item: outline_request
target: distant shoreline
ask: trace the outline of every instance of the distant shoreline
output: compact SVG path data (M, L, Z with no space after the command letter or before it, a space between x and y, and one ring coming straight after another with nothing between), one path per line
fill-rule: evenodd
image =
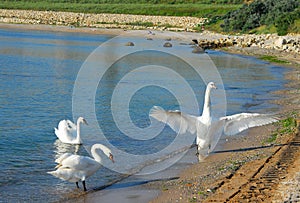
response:
M2 28L32 30L38 30L58 32L75 32L95 34L112 35L116 36L119 35L124 34L128 31L135 30L139 37L152 38L160 38L181 40L185 40L185 42L190 43L192 39L197 39L200 47L211 49L220 49L229 52L247 55L262 56L273 56L279 59L285 60L300 65L300 34L289 34L285 36L279 36L276 34L264 34L258 35L254 34L232 35L211 32L206 30L202 32L192 32L184 31L176 32L168 30L145 29L135 29L133 28L129 29L105 27L98 28L85 26L79 27L64 25L19 23L5 22L3 15L0 18L0 28ZM184 39L179 38L176 36L184 36ZM151 32L156 35L149 35L149 31ZM0 17L3 10L4 9L0 9Z

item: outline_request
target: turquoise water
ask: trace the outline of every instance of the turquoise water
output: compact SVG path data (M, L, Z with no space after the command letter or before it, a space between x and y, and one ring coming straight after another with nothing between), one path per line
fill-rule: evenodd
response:
M102 43L112 38L112 36L84 34L0 29L0 113L1 117L0 130L1 135L0 150L1 155L0 164L0 186L1 202L29 201L34 202L49 202L58 201L76 194L75 184L62 181L46 173L54 168L54 160L56 155L66 152L75 152L79 154L88 155L83 146L64 145L57 140L53 129L61 119L68 118L72 120L72 93L77 74L86 58ZM272 91L285 88L284 74L287 70L281 67L271 65L253 58L213 51L207 52L217 67L223 80L227 98L227 114L243 112L276 112L280 107L269 103L269 101L279 98ZM175 138L175 134L168 128L165 133L149 140L136 140L129 138L122 133L114 123L110 110L110 101L115 87L125 74L133 68L143 64L151 58L167 65L168 56L158 52L150 51L136 54L129 60L120 61L111 67L100 82L95 97L96 103L95 107L98 120L103 131L114 146L129 153L138 154L149 154L157 152L165 147ZM134 124L143 129L151 124L147 113L153 105L160 105L167 109L178 109L178 103L173 95L165 89L154 86L141 88L132 98L130 102L130 116ZM92 180L87 180L87 188L93 188L100 187L110 181L120 178L120 174L103 168L94 175ZM200 107L203 102L204 82L189 69L181 69L185 76L196 92ZM147 77L147 73L142 73L140 79L155 82L155 78ZM167 83L181 89L172 78ZM184 50L191 50L188 45L177 48ZM173 68L175 70L183 68L179 62L172 62L181 66ZM218 106L218 94L213 102Z

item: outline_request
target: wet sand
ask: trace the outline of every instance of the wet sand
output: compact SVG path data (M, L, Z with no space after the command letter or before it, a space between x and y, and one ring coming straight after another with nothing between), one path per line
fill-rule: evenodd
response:
M105 189L101 191L91 191L86 194L82 195L74 201L74 199L69 201L76 202L145 202L200 202L207 201L218 193L218 185L223 180L237 173L242 167L252 169L261 165L255 163L263 162L266 157L271 156L277 149L276 145L271 145L265 142L277 128L276 124L250 129L246 134L236 137L228 137L223 139L222 149L216 151L206 158L204 162L193 164L181 171L176 171L179 178L174 180L158 180L138 185L129 186L111 187ZM291 112L295 112L299 120L300 102L300 81L299 56L292 54L253 48L242 48L230 47L225 51L239 54L255 56L264 55L275 55L283 59L288 60L292 63L285 65L279 65L292 69L285 77L290 81L287 85L288 89L275 93L282 95L282 99L273 102L282 105L281 113L281 117L284 118L291 115ZM127 30L111 29L77 28L65 26L5 24L0 24L0 28L24 29L69 32L81 32L97 34L117 35L124 34ZM285 191L299 185L299 176L300 166L291 162L290 164L293 169L288 172L287 178L282 180L278 187L274 188L274 197L278 202L285 197L281 194ZM205 36L198 33L184 33L186 39L180 39L186 42L194 38L210 38L219 37L218 34ZM155 35L150 35L151 39L156 37L177 39L178 33L156 31ZM276 141L277 144L286 144L294 135L292 134L280 135ZM149 37L148 31L139 31L141 37ZM232 187L241 183L231 183Z

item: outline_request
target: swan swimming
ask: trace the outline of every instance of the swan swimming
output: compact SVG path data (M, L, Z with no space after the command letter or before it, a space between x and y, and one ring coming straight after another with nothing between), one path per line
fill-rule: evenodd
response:
M69 120L61 120L58 125L58 128L53 128L55 129L55 133L57 137L61 142L69 144L82 144L82 141L80 135L80 124L82 123L88 125L87 121L82 117L79 117L77 120L77 125L76 125L72 122Z
M242 113L218 118L216 121L212 122L212 119L210 111L210 96L211 90L217 88L213 82L209 82L206 88L204 102L203 111L201 116L195 116L183 113L177 110L175 111L167 111L158 106L154 106L150 111L149 115L154 118L161 122L168 124L172 129L180 134L185 134L183 133L189 132L192 134L197 134L196 141L198 148L198 152L203 150L207 151L207 156L210 152L211 148L211 143L216 133L223 133L226 135L234 135L239 133L251 127L260 126L272 123L278 121L275 117L268 115L264 114L252 113ZM199 153L199 161L202 161L205 157Z
M92 175L98 170L99 170L102 165L102 159L96 150L99 149L114 163L113 156L110 149L105 146L101 144L94 144L91 149L91 153L93 158L86 156L75 155L70 153L66 153L62 155L54 161L59 164L55 167L55 171L46 172L52 175L65 181L74 182L76 183L77 188L79 188L78 182L81 181L83 185L84 191L87 191L85 181L88 177Z

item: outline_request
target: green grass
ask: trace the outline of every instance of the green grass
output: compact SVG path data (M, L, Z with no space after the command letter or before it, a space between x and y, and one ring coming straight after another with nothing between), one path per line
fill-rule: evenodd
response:
M249 33L254 34L263 34L276 33L277 31L276 27L273 25L263 25L259 27L249 31Z
M300 33L300 19L296 19L298 20L295 20L293 25L291 27L289 31L288 29L289 32L294 33Z
M288 64L289 62L287 61L278 59L276 56L262 55L264 56L260 56L259 59L271 62L282 64Z
M279 133L273 133L270 137L265 140L265 143L274 143L276 141L278 134Z
M238 4L214 4L192 3L171 4L163 3L159 4L139 3L103 3L101 4L97 3L93 3L96 1L77 1L78 2L88 2L86 3L76 3L76 1L54 1L47 0L33 1L28 1L22 0L11 2L13 1L8 1L0 0L0 8L5 9L45 10L50 11L67 11L72 12L95 13L106 13L129 14L135 14L169 16L182 16L205 17L212 17L216 15L223 15L230 11L234 10L242 6Z
M278 125L276 132L271 135L270 137L263 141L263 144L268 143L274 143L276 141L277 137L281 135L295 133L297 129L297 123L295 119L295 115L297 114L294 114L289 117L283 120L281 120L278 122L277 123L277 127Z

